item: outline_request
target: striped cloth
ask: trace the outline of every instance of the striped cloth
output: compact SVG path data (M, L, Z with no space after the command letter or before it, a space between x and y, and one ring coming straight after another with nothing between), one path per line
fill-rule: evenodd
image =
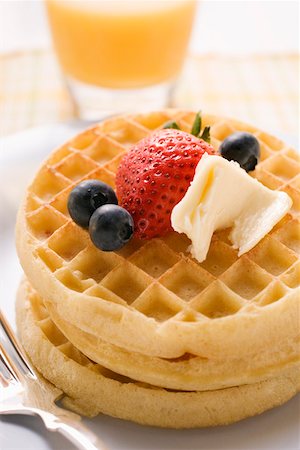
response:
M184 73L175 95L174 103L195 108L201 107L204 111L236 118L250 123L272 133L298 135L299 127L299 55L279 55L236 57L218 56L214 55L202 57L191 58L188 62Z
M212 113L236 117L273 133L298 135L299 108L299 55L280 54L278 55L252 56L245 57L212 55L189 57L184 70L178 82L172 98L172 106L186 107ZM67 120L75 117L72 102L64 84L62 76L52 51L38 50L24 53L17 53L0 56L0 132L2 136L28 127Z

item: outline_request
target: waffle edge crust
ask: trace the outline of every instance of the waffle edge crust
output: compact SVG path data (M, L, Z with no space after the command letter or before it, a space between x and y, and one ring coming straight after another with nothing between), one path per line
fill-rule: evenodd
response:
M119 252L103 253L91 244L88 234L73 223L68 214L66 204L71 189L83 179L97 178L114 186L115 173L121 159L129 147L171 119L177 120L182 130L189 131L196 113L186 111L169 110L155 113L132 115L109 119L83 132L53 152L37 173L28 190L17 220L17 246L19 257L27 277L42 298L52 305L56 316L78 329L72 339L74 346L80 346L82 332L128 351L161 358L177 358L187 354L218 360L254 357L271 349L282 348L282 354L299 352L299 210L299 162L296 152L281 141L254 127L231 119L205 115L202 126L211 125L212 145L217 149L221 141L234 131L241 130L253 133L260 140L261 160L252 175L270 188L285 190L293 200L292 210L254 249L239 258L228 240L228 230L215 233L207 259L201 265L192 259L188 251L189 242L183 234L171 233L164 238L145 242L133 240ZM93 357L97 359L97 348L93 347Z
M41 299L25 279L18 289L16 308L17 325L22 344L33 363L42 375L65 393L62 401L65 406L80 414L92 417L101 413L147 425L171 428L183 428L204 427L229 424L260 413L286 402L300 390L300 375L299 366L293 368L281 375L261 382L212 391L192 392L171 391L135 381L117 374L91 361L67 340L51 319Z

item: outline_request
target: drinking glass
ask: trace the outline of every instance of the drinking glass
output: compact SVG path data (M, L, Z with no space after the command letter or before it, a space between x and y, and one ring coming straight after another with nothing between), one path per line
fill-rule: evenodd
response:
M196 4L195 0L54 0L45 0L55 50L68 86L80 117L86 119L96 119L105 114L126 111L158 109L168 105L172 88L184 61L192 26Z

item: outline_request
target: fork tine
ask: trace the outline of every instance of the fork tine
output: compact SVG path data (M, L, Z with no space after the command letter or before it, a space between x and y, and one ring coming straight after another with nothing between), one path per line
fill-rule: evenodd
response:
M4 387L5 388L9 386L11 378L11 375L7 370L6 366L5 366L1 356L0 357L0 386ZM5 370L5 374L4 372Z
M10 371L5 361L2 356L1 354L0 356L0 386L4 387L4 388L8 387L11 383L16 381L14 377Z
M11 359L8 353L1 343L0 341L0 354L1 362L7 372L10 376L10 379L14 379L14 381L19 382L19 376L18 371L15 365ZM7 382L7 377L3 376L3 374L1 370L1 374L5 379Z
M37 378L33 369L28 361L27 357L26 357L22 348L14 332L8 322L1 309L0 310L0 320L1 326L6 336L14 350L21 370L22 370L23 374L29 376L33 379L37 379Z

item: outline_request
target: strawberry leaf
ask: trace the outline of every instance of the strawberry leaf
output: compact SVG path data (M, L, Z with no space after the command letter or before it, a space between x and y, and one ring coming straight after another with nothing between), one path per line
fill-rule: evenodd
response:
M193 125L192 126L191 134L197 137L199 137L199 133L200 135L202 121L201 116L201 111L200 111L196 114Z
M208 143L210 143L211 139L210 138L210 126L206 126L203 131L202 133L199 137L203 140Z
M175 129L180 130L180 128L176 122L177 121L172 121L168 121L163 127L163 129Z

